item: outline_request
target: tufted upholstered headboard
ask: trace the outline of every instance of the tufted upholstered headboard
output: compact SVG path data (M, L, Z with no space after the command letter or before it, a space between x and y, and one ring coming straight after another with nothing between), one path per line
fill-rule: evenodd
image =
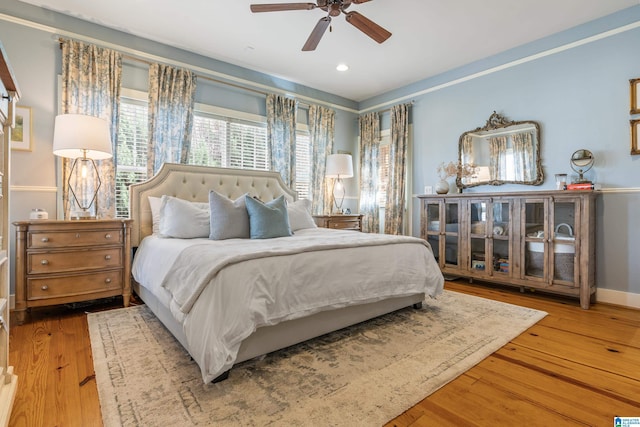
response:
M134 221L131 234L131 240L132 246L137 247L142 239L152 233L152 216L148 196L160 197L166 195L177 197L185 200L197 202L208 202L209 191L213 190L234 200L247 192L263 201L270 201L282 195L289 201L296 200L298 194L286 186L278 172L223 168L165 163L154 177L145 182L131 185L129 205L130 209L130 216Z

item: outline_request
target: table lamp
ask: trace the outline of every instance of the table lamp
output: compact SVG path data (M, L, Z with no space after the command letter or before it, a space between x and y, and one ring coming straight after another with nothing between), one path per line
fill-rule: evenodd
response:
M345 194L345 189L342 180L344 178L349 178L353 177L353 169L352 156L349 154L331 154L327 156L326 163L325 178L334 178L331 192L337 213L342 213L342 206ZM335 195L336 188L340 193L339 202Z
M78 114L64 114L56 116L53 143L53 154L62 157L74 159L68 181L69 189L78 207L83 211L78 213L78 217L82 219L92 219L96 217L91 215L89 210L94 203L101 185L99 174L94 160L100 160L112 158L112 147L109 123L105 120L93 116Z

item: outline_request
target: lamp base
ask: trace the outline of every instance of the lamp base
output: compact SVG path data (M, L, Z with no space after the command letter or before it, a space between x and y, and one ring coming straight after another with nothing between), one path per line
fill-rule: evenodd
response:
M86 211L82 211L80 212L76 212L70 215L70 220L96 220L97 216L91 214L90 212Z

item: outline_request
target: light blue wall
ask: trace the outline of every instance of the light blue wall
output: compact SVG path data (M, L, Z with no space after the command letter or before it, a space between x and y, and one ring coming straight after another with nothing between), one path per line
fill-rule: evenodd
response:
M569 165L569 158L576 149L587 148L595 153L596 163L588 177L602 185L604 191L598 203L597 224L597 284L601 288L640 294L640 210L640 156L630 156L630 118L638 118L629 115L629 79L640 77L640 27L447 87L437 87L475 73L616 28L640 21L640 5L600 20L485 60L363 102L360 109L383 105L387 101L407 98L415 101L412 111L414 138L413 177L415 194L421 193L425 185L434 185L438 180L436 169L439 162L456 161L459 136L464 132L483 125L494 110L512 120L535 120L541 124L542 159L546 179L541 187L511 185L498 187L484 186L469 189L464 192L521 191L555 188L554 173L574 174ZM413 198L413 234L419 234L419 212L417 199Z

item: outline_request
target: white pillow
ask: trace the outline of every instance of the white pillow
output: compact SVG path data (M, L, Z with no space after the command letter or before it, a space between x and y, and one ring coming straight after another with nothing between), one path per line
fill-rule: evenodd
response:
M287 205L287 209L291 231L308 228L318 228L311 214L311 201L307 199L301 199L294 202L289 202Z
M159 232L160 213L161 203L161 198L157 197L149 196L148 199L152 215L152 230L153 234L158 234Z
M209 203L190 202L185 200L170 196L163 195L161 201L159 227L159 234L161 237L184 238L184 239L195 238L208 237L210 224Z

